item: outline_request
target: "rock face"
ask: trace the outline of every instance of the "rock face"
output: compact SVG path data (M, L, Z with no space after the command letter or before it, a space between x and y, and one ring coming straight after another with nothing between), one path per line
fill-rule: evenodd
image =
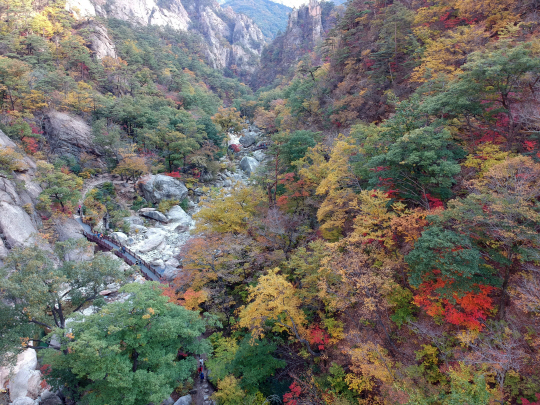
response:
M71 156L78 159L82 152L91 153L98 156L101 155L92 141L92 131L89 125L81 118L57 111L51 111L45 120L45 136L47 137L52 153L61 156Z
M26 246L32 243L33 239L32 235L36 233L37 230L29 215L24 210L22 207L11 205L5 202L0 202L0 231L3 233L5 241L8 243L10 248L22 246Z
M251 175L256 169L259 165L259 162L255 159L251 157L245 156L240 162L239 166L246 174Z
M92 20L87 24L86 28L91 32L89 37L90 43L90 49L94 54L96 58L100 60L106 57L117 59L117 55L116 48L114 43L109 36L107 29L100 23L96 21Z
M305 54L311 51L324 39L324 35L335 23L336 19L331 13L333 5L329 2L320 2L316 0L309 0L309 3L296 8L291 11L286 32L281 35L276 37L273 42L267 46L262 54L260 68L254 75L252 79L252 84L256 87L261 87L270 83L279 75L287 74L291 66L295 64ZM275 55L279 55L276 59Z
M163 200L177 200L181 201L188 196L188 191L184 184L178 180L168 176L162 175L149 175L141 179L138 184L146 200L154 203L158 203Z
M206 46L204 51L212 67L220 69L235 66L242 72L252 72L257 66L264 44L264 37L261 31L250 18L242 14L236 14L230 7L222 8L217 2L206 2L198 0L183 3L179 0L118 0L108 3L103 0L67 0L66 9L70 11L79 19L99 17L106 18L115 18L145 26L149 25L166 26L185 31L191 31L201 35L204 39Z

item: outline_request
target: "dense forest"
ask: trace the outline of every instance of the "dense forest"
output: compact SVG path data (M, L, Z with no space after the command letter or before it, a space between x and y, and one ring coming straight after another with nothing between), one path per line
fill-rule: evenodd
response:
M220 405L380 404L437 405L540 404L540 4L535 0L349 1L338 9L322 3L326 19L323 38L295 55L285 55L286 31L267 47L249 88L230 70L226 74L210 68L203 58L199 36L166 28L135 26L121 20L100 20L115 44L117 56L98 59L92 49L92 23L75 20L60 0L0 0L0 128L18 147L0 149L0 177L8 179L25 170L25 155L37 162L36 176L43 189L36 207L43 221L40 243L9 249L0 272L0 348L6 362L34 341L47 386L60 391L67 404L159 404L172 392L188 394L198 377L196 355L206 354L207 377L215 390L210 399ZM127 283L129 274L120 272L116 261L98 252L88 261L77 262L72 257L91 248L87 242L59 241L49 224L68 219L76 210L83 184L100 173L111 173L133 182L151 172L178 178L200 195L192 237L179 247L181 270L169 283ZM246 121L266 132L265 159L247 182L238 182L231 188L205 187L204 181L230 169L238 144L228 149L227 138L245 130ZM75 156L54 154L47 133L47 118L52 110L72 114L90 123L97 152ZM87 196L84 204L95 219L110 211L114 228L123 229L130 212L117 208L112 190L103 189ZM106 304L99 295L105 278L119 282L129 299ZM66 319L91 303L100 310L66 324ZM187 201L164 201L159 204L162 212ZM153 205L137 196L131 210ZM270 77L259 73L270 67L280 70Z

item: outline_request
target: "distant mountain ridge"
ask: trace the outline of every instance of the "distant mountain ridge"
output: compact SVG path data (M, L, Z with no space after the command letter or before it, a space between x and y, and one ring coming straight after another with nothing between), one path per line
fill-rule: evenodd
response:
M229 6L237 13L241 13L250 17L258 26L266 38L270 40L275 38L279 31L283 32L287 27L287 23L289 14L292 10L292 8L274 1L266 0L229 0L223 4L224 7Z

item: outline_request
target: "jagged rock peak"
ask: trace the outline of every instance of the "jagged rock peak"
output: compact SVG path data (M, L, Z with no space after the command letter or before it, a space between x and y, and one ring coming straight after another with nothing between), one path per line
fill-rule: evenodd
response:
M311 40L315 43L319 42L322 38L323 31L322 16L322 8L320 2L316 0L309 0L308 5L303 5L298 9L293 9L289 16L287 31L297 30L307 23L311 28Z

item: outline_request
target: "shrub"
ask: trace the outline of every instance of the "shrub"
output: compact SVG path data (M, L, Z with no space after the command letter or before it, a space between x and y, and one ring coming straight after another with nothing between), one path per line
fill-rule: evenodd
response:
M158 206L158 211L165 213L169 211L170 209L176 205L179 205L180 201L178 200L164 200L160 202Z

